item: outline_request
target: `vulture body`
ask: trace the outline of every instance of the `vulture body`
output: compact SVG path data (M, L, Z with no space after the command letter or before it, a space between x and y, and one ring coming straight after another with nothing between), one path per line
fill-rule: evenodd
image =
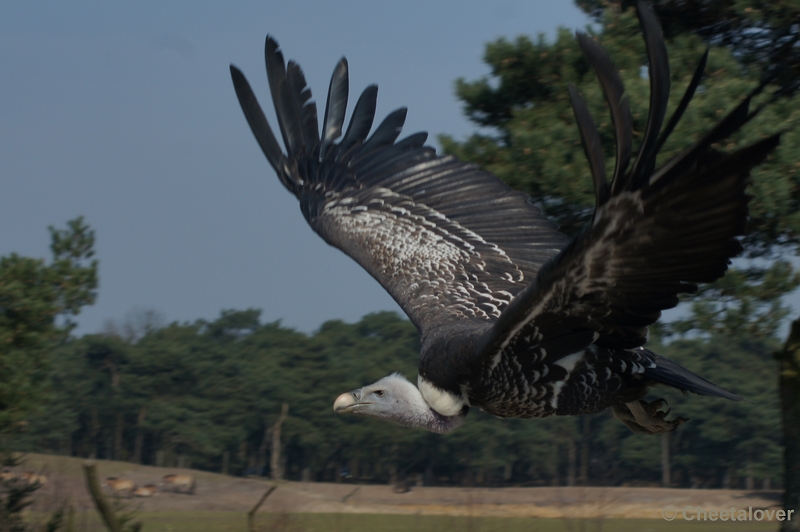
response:
M648 327L678 302L678 296L722 276L741 246L736 237L744 233L748 200L745 189L751 168L763 161L779 142L777 134L733 153L721 154L710 147L735 132L751 118L748 97L707 134L658 169L655 157L689 103L702 75L706 54L679 105L664 128L670 79L666 50L657 18L643 2L637 8L647 47L651 85L650 110L644 137L634 159L632 147L632 120L620 75L603 49L587 35L578 34L579 43L600 80L612 117L617 142L614 173L607 179L599 134L582 98L572 85L568 89L595 185L596 209L592 220L572 239L561 233L524 194L513 190L490 173L424 146L427 135L421 132L397 141L406 116L405 108L389 114L371 135L378 87L364 89L342 136L349 90L347 61L343 58L333 71L320 133L316 108L299 65L291 61L286 64L275 40L267 36L265 53L268 79L285 151L280 146L243 74L231 65L232 81L246 118L267 159L286 188L298 198L305 220L324 240L354 258L394 297L420 331L422 340L417 386L396 374L337 398L333 410L372 416L444 433L461 425L470 406L500 417L535 417L586 414L612 407L616 416L635 432L650 434L672 431L685 419L666 420L662 399L648 403L642 399L650 387L659 384L698 394L737 400L741 399L644 347Z

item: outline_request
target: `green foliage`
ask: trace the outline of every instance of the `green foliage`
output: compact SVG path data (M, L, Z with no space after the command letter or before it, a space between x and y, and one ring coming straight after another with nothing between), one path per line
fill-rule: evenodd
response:
M738 335L746 337L767 339L775 337L779 328L789 314L789 310L781 301L782 296L793 291L800 283L800 274L794 271L788 261L778 259L768 267L758 267L732 270L719 280L701 287L699 296L692 299L692 316L688 319L679 319L666 326L671 332L685 333L694 329L721 335Z
M4 532L26 532L28 528L25 522L23 513L26 508L32 504L31 496L39 487L35 485L30 485L26 482L14 480L0 482L0 529Z
M66 339L74 325L70 320L83 306L94 303L97 286L97 261L93 259L94 233L80 218L68 222L65 229L50 228L52 260L48 265L42 260L13 254L0 258L0 460L3 466L19 465L5 446L10 432L24 430L46 399L44 391L45 383L54 376L49 355L55 347ZM21 513L31 502L31 496L40 486L15 479L0 482L0 527L3 531L22 532L29 529ZM63 434L77 426L73 411L62 404L52 404L53 424L48 428L50 435L63 438ZM63 512L56 512L45 526L46 530L59 530Z
M41 387L47 373L47 353L59 342L64 340L73 326L69 321L69 316L76 315L83 306L95 302L97 282L97 260L91 260L93 255L94 233L79 218L68 223L68 228L61 230L50 228L53 259L49 265L40 259L24 257L14 254L0 258L0 433L26 422L27 417L36 407L41 398ZM58 317L65 317L64 323L58 324Z
M589 218L594 202L591 175L582 150L566 88L569 83L575 84L586 99L598 123L609 163L613 160L613 129L600 87L571 32L562 29L552 44L541 35L535 42L524 36L513 42L502 39L488 45L484 59L491 69L490 77L471 82L458 80L456 94L463 101L466 115L479 125L495 129L496 135L475 134L462 143L444 135L441 140L446 151L479 163L513 186L527 192L570 233ZM756 84L757 78L747 74L729 52L721 48L712 48L703 84L678 127L662 150L661 162L666 161L710 128ZM758 240L795 239L800 228L794 195L800 181L793 154L797 152L797 137L790 132L784 136L776 159L758 171L754 177L755 200L751 204L753 219L750 233L758 232ZM634 120L634 143L642 139L649 101L649 80L646 75L646 57L637 16L630 10L623 13L607 12L599 39L618 67L625 84ZM668 42L673 89L671 108L677 104L705 47L699 38L681 33ZM799 120L797 101L782 100L770 106L740 135L723 148L730 149L749 143L777 130L789 129Z
M703 377L743 397L746 401L738 402L692 396L683 397L672 390L668 396L671 407L680 415L690 418L687 430L674 433L673 441L675 470L693 485L712 486L723 482L725 475L751 476L756 479L781 477L781 457L780 408L773 356L779 345L775 339L763 340L717 334L704 339L684 339L665 345L655 345L653 349L667 357L690 368Z
M52 401L17 441L18 449L131 460L141 440L137 461L175 466L182 459L197 468L220 471L227 452L231 474L253 473L270 462L271 437L266 431L276 423L284 401L291 406L281 434L288 478L301 479L306 469L311 479L336 481L345 466L358 481L386 482L390 479L422 475L427 483L473 485L535 485L566 484L570 474L570 447L587 448L590 458L587 471L589 483L657 482L660 477L659 440L632 434L608 412L584 418L496 419L473 408L464 427L444 436L396 426L380 420L334 415L331 408L336 395L377 380L395 369L414 380L420 337L411 323L391 313L371 314L357 323L327 322L313 335L302 334L274 323L259 324L257 311L224 311L217 321L170 325L147 333L133 345L114 337L93 335L69 341L56 351L50 377ZM775 381L769 360L770 347L762 342L717 338L680 341L654 349L751 400L753 404L674 394L668 397L677 414L693 417L684 430L688 437L674 441L676 476L684 486L699 482L717 486L731 467L736 468L732 478L781 478L775 460L781 448L777 437L778 411L774 398ZM749 470L738 459L744 452L748 457ZM121 435L120 449L114 442Z
M670 36L692 33L702 37L707 43L728 47L742 64L756 71L767 71L786 94L796 92L800 86L800 35L796 23L800 18L800 5L794 0L705 0L701 2L688 2L676 0L657 0L650 3L660 20L665 33ZM636 5L636 0L577 0L577 5L600 21L607 9L631 8Z
M38 482L32 483L20 478L0 479L0 532L31 532L35 527L31 525L25 514L26 510L33 504L33 495L42 487ZM56 532L60 530L63 524L64 507L56 510L50 517L44 525L44 530L48 532ZM8 468L20 466L24 461L11 453L5 452L0 454L0 466L4 472Z

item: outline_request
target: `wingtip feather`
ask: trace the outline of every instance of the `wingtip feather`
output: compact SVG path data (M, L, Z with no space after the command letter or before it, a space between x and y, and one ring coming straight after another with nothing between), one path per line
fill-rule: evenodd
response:
M604 49L593 38L582 32L576 32L578 43L596 74L604 94L609 109L614 127L616 147L616 161L611 183L612 190L615 191L624 186L624 176L630 161L632 150L632 117L623 84L617 69Z
M670 87L670 70L667 51L659 21L647 2L640 0L637 5L637 13L644 36L649 66L650 88L650 107L643 140L632 168L630 179L634 188L641 186L646 182L649 172L654 166L659 135L666 112L669 99Z
M331 77L327 96L325 114L323 124L320 158L325 159L328 150L335 140L341 137L349 95L349 67L346 58L342 57L335 67Z
M231 63L230 68L231 77L238 100L253 133L270 163L277 172L282 151L274 136L266 118L248 81L240 69Z

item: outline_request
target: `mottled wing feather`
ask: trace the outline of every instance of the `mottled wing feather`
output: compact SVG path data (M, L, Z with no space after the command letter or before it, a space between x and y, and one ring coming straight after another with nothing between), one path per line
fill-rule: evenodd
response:
M343 250L372 274L393 296L418 326L425 329L456 318L494 319L522 286L525 276L503 250L424 204L385 188L367 188L347 194L334 196L325 201L317 217L311 221L312 227L329 243Z
M375 174L361 173L357 164L349 185L335 189L314 190L300 196L308 222L325 240L351 256L382 284L423 332L453 320L470 319L493 320L520 290L528 284L540 265L555 254L566 240L526 199L506 188L495 186L494 177L449 157L438 157L428 148L410 149L405 157L393 157L394 172L377 166Z

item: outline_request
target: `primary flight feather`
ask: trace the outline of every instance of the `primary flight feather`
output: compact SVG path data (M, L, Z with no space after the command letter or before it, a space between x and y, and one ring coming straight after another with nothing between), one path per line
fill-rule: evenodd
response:
M650 111L643 139L633 162L631 115L620 76L602 47L582 33L577 39L601 83L613 120L616 142L615 169L608 179L599 134L583 98L572 85L568 90L595 185L596 209L592 220L572 239L563 234L520 192L514 191L492 174L424 145L427 135L421 132L398 141L407 110L393 111L371 134L376 106L377 86L370 86L361 94L343 134L349 89L347 60L342 59L333 70L320 134L317 111L299 65L285 61L276 41L267 36L265 52L269 85L283 143L281 147L243 74L231 65L234 87L247 120L259 144L284 186L297 197L307 222L326 241L356 260L392 295L420 331L422 342L417 386L396 374L336 398L334 411L367 415L442 433L461 426L471 405L499 417L536 417L585 414L612 407L616 416L635 432L654 434L674 430L685 419L666 420L662 399L648 403L642 399L650 387L660 384L703 395L741 399L645 348L648 327L678 302L678 296L722 276L741 246L736 237L744 233L748 198L745 191L750 169L764 160L778 143L778 134L728 155L715 152L710 146L732 134L750 119L749 96L702 139L656 170L656 154L679 120L698 85L706 60L704 55L684 97L662 131L669 94L669 65L659 23L649 7L641 1L638 8L648 54L651 85Z

